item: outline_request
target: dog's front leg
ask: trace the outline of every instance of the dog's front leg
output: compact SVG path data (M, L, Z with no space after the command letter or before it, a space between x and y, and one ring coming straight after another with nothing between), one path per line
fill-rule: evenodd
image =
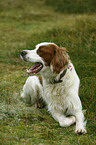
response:
M78 113L77 111L75 115L76 117L76 128L75 133L82 134L83 134L87 133L86 128L85 130L86 122L85 120L84 122L84 116L82 111L78 111Z
M53 118L58 122L59 122L60 126L62 127L66 127L71 125L76 122L76 120L74 116L66 117L63 112L61 112L54 110L55 111L51 110L50 112L51 112Z

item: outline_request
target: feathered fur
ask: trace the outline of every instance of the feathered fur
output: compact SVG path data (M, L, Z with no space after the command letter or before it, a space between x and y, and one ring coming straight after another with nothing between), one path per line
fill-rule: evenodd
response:
M38 62L38 61L43 64L43 68L40 73L42 77L43 85L41 85L37 76L33 76L28 78L23 88L23 91L22 96L28 100L29 100L29 96L30 96L32 104L38 99L38 95L43 98L47 105L48 109L52 115L55 120L59 122L60 126L64 127L69 126L74 123L76 122L76 127L75 132L78 133L84 134L86 133L86 129L85 128L86 122L84 122L84 116L82 110L82 106L78 93L80 81L78 76L73 65L70 60L69 56L64 48L60 48L56 45L57 44L44 42L37 45L35 50L24 50L25 53L26 51L26 55L22 55L23 59L27 61L34 62ZM58 83L51 83L54 78L58 80L58 79L62 73L63 69L64 71L66 68L66 72L65 74L61 79L62 81ZM66 116L71 115L68 117Z

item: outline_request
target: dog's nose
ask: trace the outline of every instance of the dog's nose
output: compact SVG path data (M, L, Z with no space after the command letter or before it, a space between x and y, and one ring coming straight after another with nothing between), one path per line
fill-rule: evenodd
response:
M27 53L27 52L23 50L22 52L21 50L21 56L25 56Z

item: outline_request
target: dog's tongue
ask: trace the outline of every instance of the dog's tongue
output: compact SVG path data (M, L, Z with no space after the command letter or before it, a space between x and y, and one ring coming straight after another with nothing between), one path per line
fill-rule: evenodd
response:
M43 67L43 64L38 62L36 63L28 70L27 69L27 74L30 75L34 75L40 72L40 71Z

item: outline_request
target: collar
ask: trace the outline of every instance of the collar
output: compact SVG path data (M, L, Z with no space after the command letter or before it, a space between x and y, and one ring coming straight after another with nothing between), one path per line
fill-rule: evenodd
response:
M57 78L55 78L49 83L54 84L63 82L62 78L66 75L67 70L71 71L72 69L72 65L70 63L67 68L61 71L56 77Z

